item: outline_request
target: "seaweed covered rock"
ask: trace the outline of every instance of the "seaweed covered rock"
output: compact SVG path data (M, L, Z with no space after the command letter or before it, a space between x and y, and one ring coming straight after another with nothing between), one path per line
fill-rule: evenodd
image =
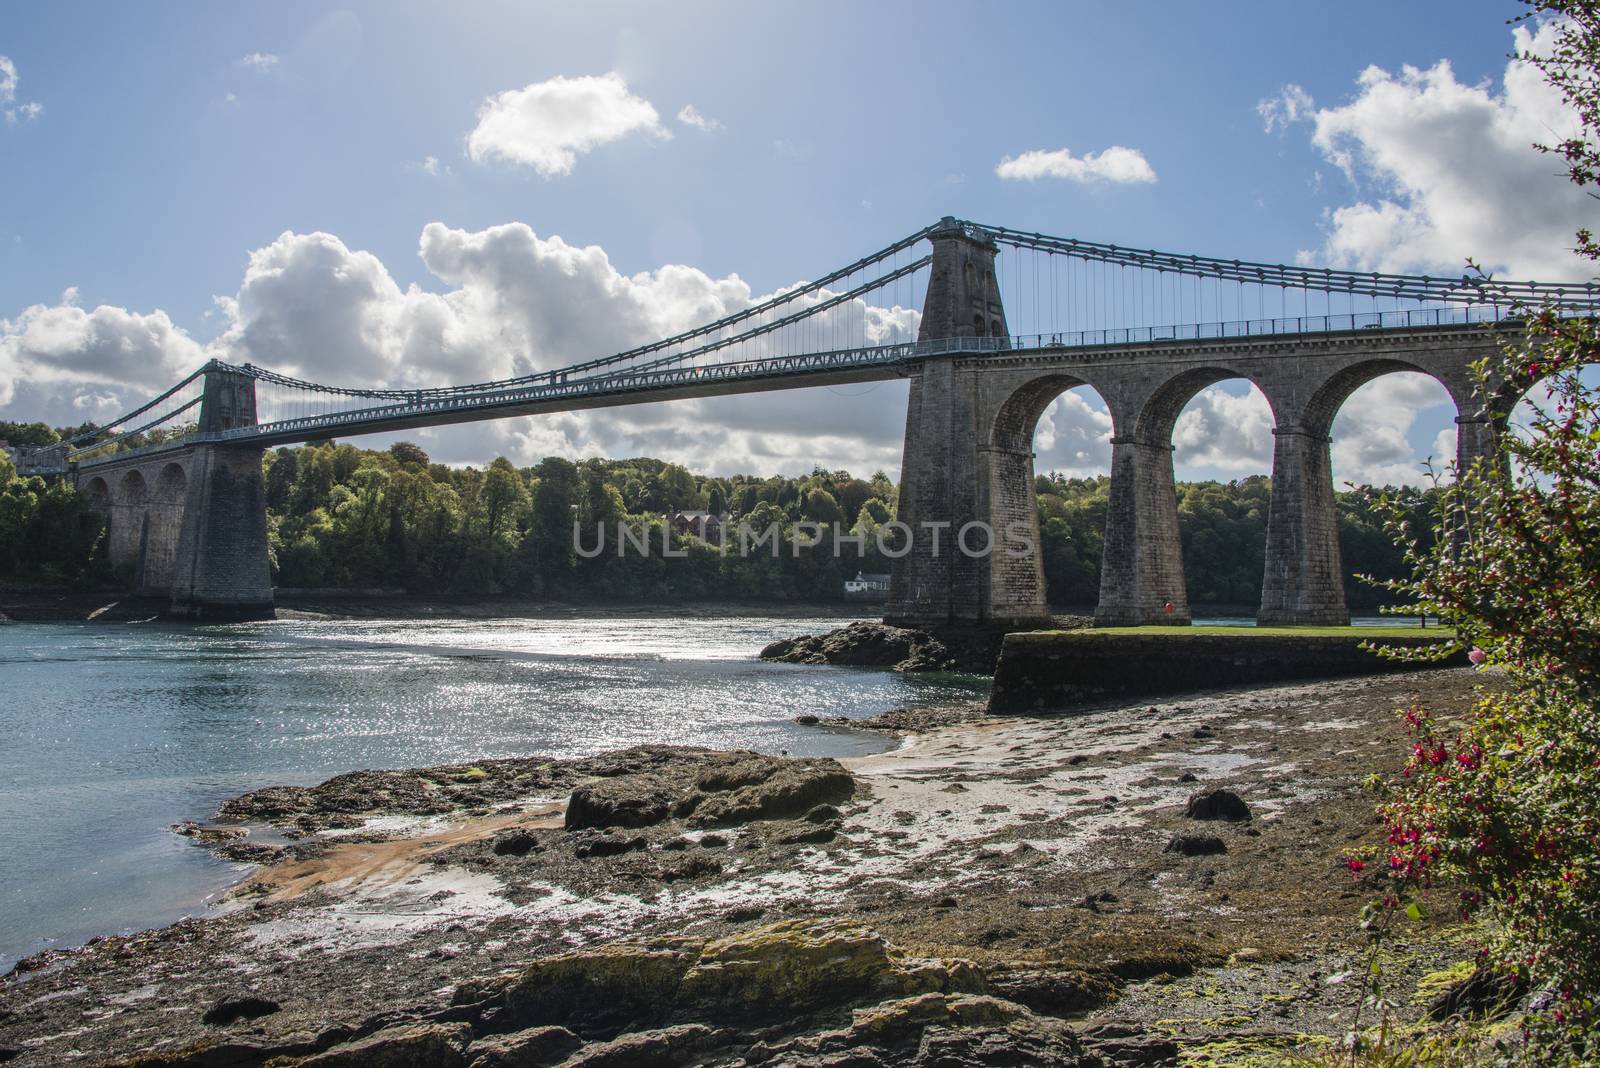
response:
M968 962L918 961L902 958L878 933L844 920L781 921L707 943L684 978L678 995L683 1004L714 1018L745 1019L842 1003L869 993L885 994L953 990L982 991L983 981Z
M715 754L660 770L626 773L587 782L573 791L566 810L565 827L569 832L593 828L645 828L675 817L703 827L750 822L754 820L799 818L818 806L847 800L855 790L854 778L836 760L825 758L788 759L745 752Z
M474 1042L469 1049L470 1068L520 1068L524 1065L554 1063L563 1059L583 1044L582 1040L567 1028L556 1026L539 1026L508 1034L496 1035Z
M465 1050L472 1037L472 1029L467 1023L421 1023L395 1026L293 1063L310 1068L447 1068L466 1065Z
M768 645L760 654L762 659L786 663L892 667L903 672L954 670L955 664L951 651L937 638L928 632L867 621L858 621L829 633L782 640Z
M855 781L839 762L830 758L776 759L753 754L729 766L709 769L701 774L694 789L677 807L676 812L698 826L740 823L756 820L800 817L818 805L842 802L854 794Z
M516 973L461 985L454 997L457 1005L479 1005L496 1009L496 1027L517 1029L561 1025L581 1035L604 1034L627 1028L650 1028L665 1022L675 1006L680 983L697 958L702 943L693 940L671 939L652 942L618 942L541 959Z
M667 818L682 791L682 786L666 777L651 773L639 773L598 780L575 789L569 799L564 825L570 830L592 827L614 827L637 828L652 826Z
M1249 822L1253 815L1245 801L1232 791L1219 788L1192 794L1186 803L1185 814L1190 819L1205 821L1218 820L1232 822Z

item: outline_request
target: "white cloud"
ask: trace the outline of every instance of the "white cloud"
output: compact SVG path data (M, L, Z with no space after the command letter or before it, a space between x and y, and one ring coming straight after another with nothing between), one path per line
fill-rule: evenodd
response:
M679 122L705 132L721 132L725 130L725 126L718 120L703 115L691 104L687 104L679 110L676 116Z
M451 170L448 165L442 165L436 156L428 155L416 166L425 174L431 177L437 177L443 174L450 174Z
M1276 96L1259 100L1256 110L1267 133L1282 133L1295 123L1309 118L1315 110L1314 100L1304 88L1296 84L1290 84L1283 87Z
M1058 472L1072 476L1094 476L1109 473L1112 418L1096 392L1091 387L1079 387L1064 393L1049 406L1039 420L1034 434L1035 466L1038 472Z
M275 54L263 52L251 52L242 57L238 62L240 66L261 74L271 73L279 64L280 58Z
M1307 96L1294 115L1313 123L1312 144L1361 191L1360 198L1327 214L1324 248L1302 254L1303 260L1356 269L1457 274L1469 257L1504 276L1560 281L1587 278L1592 269L1570 252L1576 230L1591 223L1593 200L1565 178L1560 160L1535 151L1533 143L1554 143L1574 130L1574 116L1534 67L1519 60L1509 60L1499 84L1461 84L1446 59L1425 70L1405 65L1397 74L1374 66L1360 73L1355 97L1343 106L1315 109ZM1532 32L1524 25L1514 29L1514 50L1549 53L1555 29L1549 23Z
M626 349L763 301L736 274L718 278L679 264L627 276L617 271L603 249L542 237L520 222L470 232L432 223L421 234L419 256L444 291L400 286L378 258L325 233L286 233L251 254L237 293L216 300L227 324L220 336L202 345L158 311L144 314L104 306L85 313L69 292L57 306L28 308L14 321L0 322L0 417L68 424L125 410L211 357L254 363L328 384L416 387L473 382L528 373ZM893 382L635 406L409 432L442 462L481 463L500 453L529 464L546 455L657 455L704 470L802 473L818 463L865 472L897 466L906 386ZM839 316L866 321L873 340L887 342L915 338L920 316L912 309L857 306Z
M1270 470L1273 450L1273 417L1269 404L1257 388L1252 385L1243 393L1232 392L1228 386L1214 386L1200 392L1180 413L1173 430L1174 464L1181 467L1198 468L1228 476L1258 473Z
M1156 173L1139 150L1113 145L1099 153L1090 152L1079 158L1066 148L1050 151L1032 150L1015 157L1006 157L995 167L995 173L1002 179L1033 181L1043 177L1061 178L1085 184L1108 183L1153 183L1157 181Z
M479 109L477 124L467 138L467 152L477 163L496 160L531 167L545 178L570 173L579 154L638 132L666 140L673 135L661 125L658 113L648 101L631 93L621 75L611 73L601 76L557 77L489 97Z
M1409 371L1381 376L1356 390L1343 404L1333 426L1332 463L1335 486L1343 488L1346 482L1375 485L1421 485L1426 481L1422 462L1429 459L1440 472L1455 458L1453 426L1438 431L1422 456L1410 440L1417 426L1453 418L1456 409L1445 387L1430 376Z
M0 115L7 125L16 125L37 120L43 111L43 106L36 102L18 102L16 94L20 79L14 62L8 56L0 55Z
M143 314L103 304L88 311L78 305L78 291L69 288L57 304L27 306L15 319L0 319L0 409L12 403L20 391L36 398L42 390L55 402L29 419L52 418L64 423L80 421L67 414L77 398L111 387L153 391L174 381L203 360L203 349L161 310Z

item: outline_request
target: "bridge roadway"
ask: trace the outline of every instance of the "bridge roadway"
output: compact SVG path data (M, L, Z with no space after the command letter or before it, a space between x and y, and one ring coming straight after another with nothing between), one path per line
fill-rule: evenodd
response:
M1042 361L1115 371L1133 369L1142 363L1163 367L1197 362L1231 364L1243 359L1292 358L1360 348L1375 358L1472 340L1482 344L1488 319L1468 321L1462 310L1435 310L1275 319L1181 327L1062 333L1001 338L963 337L645 371L589 375L569 380L559 369L517 388L429 396L424 390L416 400L188 434L169 442L80 459L79 471L206 444L252 445L266 448L308 441L470 422L665 401L910 378L919 364L935 357L973 357L1017 367Z

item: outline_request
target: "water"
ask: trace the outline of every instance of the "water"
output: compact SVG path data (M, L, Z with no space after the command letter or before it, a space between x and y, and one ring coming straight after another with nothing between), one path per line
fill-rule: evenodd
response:
M754 654L770 640L842 626L840 619L747 616L722 618L602 618L490 621L298 621L196 628L153 625L19 624L0 626L0 971L42 947L75 945L95 935L147 928L199 913L243 872L168 830L182 819L205 819L228 797L268 784L310 784L351 769L417 766L509 755L577 756L648 741L839 757L878 750L890 743L880 737L797 726L795 715L864 717L895 707L974 698L984 691L980 679L762 663Z

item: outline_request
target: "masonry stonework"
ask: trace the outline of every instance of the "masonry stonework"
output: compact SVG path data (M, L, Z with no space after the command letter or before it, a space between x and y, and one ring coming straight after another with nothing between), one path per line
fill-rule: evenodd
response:
M929 358L912 367L899 514L916 536L910 553L896 561L887 618L919 627L975 623L1035 624L1048 618L1035 498L1032 438L1039 417L1064 390L1087 384L1098 392L1112 415L1111 484L1097 621L1103 624L1184 624L1190 623L1173 473L1173 433L1179 413L1197 393L1216 382L1243 377L1264 394L1277 423L1260 623L1322 625L1348 622L1329 457L1333 419L1354 389L1396 370L1427 374L1443 384L1458 409L1457 463L1495 455L1499 422L1477 398L1470 365L1496 350L1496 334L1483 327L1444 327L1370 333L1358 330L1323 335L1238 337L1106 346L1104 350L998 347L995 351ZM981 288L993 265L993 248L958 231L933 234L934 254L921 340L978 335L977 307L1003 325L986 288L977 296L966 288L968 278ZM973 521L987 523L997 535L996 552L975 560L954 551L948 534ZM1021 557L1004 553L1006 531L1021 531L1035 550ZM922 526L929 521L949 524L938 554Z

